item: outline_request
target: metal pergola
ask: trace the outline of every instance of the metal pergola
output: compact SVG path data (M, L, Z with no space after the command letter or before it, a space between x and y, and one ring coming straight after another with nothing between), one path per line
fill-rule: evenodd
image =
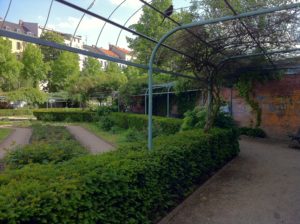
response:
M290 10L300 8L300 3L296 3L268 8L264 8L239 14L235 10L229 3L227 0L223 0L231 11L233 12L233 15L190 23L188 24L182 24L167 16L165 17L176 25L176 27L168 32L159 40L157 40L142 33L140 33L125 26L132 17L135 14L144 7L148 7L165 16L163 12L159 10L151 5L152 1L148 2L141 0L140 1L145 5L140 8L132 15L128 19L123 25L113 21L110 19L113 14L126 0L122 1L115 9L108 18L106 18L89 10L93 5L94 1L85 9L77 5L65 0L51 0L51 3L48 15L44 28L45 28L49 17L53 1L83 13L82 17L73 34L73 39L82 19L86 14L119 28L121 33L124 30L148 41L156 44L152 52L148 65L131 62L108 56L75 48L70 46L59 44L23 34L5 30L1 27L0 32L0 36L33 43L54 48L105 60L148 70L148 141L148 149L152 150L153 146L152 141L152 116L153 84L153 73L156 72L197 80L197 78L192 76L172 71L160 69L153 66L157 53L161 46L185 57L193 58L193 56L165 43L167 39L177 32L184 30L196 37L201 43L209 47L214 48L214 46L210 44L192 31L192 28L211 25L235 20L235 21L240 22L247 31L249 36L256 45L260 49L260 53L254 53L237 55L230 57L226 57L226 60L238 60L240 59L261 56L265 57L273 68L276 69L276 66L269 56L276 54L283 54L300 51L300 48L286 49L268 51L264 49L251 33L245 23L240 19L273 13L285 10ZM11 0L5 16L5 19L10 9ZM98 40L99 39L104 28L105 24L99 34ZM117 41L118 42L120 34L119 35ZM223 52L218 53L223 54Z

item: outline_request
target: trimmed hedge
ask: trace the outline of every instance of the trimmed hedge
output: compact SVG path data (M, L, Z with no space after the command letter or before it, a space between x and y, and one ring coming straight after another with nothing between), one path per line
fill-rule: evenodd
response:
M73 108L71 109L46 109L42 110L42 109L33 111L33 115L38 119L36 120L49 121L58 121L77 122L82 122L80 121L88 122L93 121L95 114L95 112L87 111L83 111L82 109L78 108Z
M38 124L32 125L33 132L30 140L31 144L21 147L19 147L15 150L10 151L4 158L5 166L7 168L15 169L16 168L21 168L28 164L37 163L45 164L48 163L56 163L63 162L70 159L88 154L88 150L81 146L66 129L65 127L59 126L42 125Z
M20 116L29 115L33 115L33 113L31 109L0 109L0 116Z
M155 148L152 152L148 152L145 145L141 143L128 145L116 151L95 156L85 156L68 161L62 164L40 165L27 166L19 170L9 170L0 175L0 223L108 223L112 224L117 223L131 224L136 223L153 223L175 206L194 189L197 184L238 154L239 149L237 132L233 130L226 130L214 129L208 134L198 131L183 132L162 138L157 138L154 142Z
M116 126L126 129L130 128L135 129L141 131L145 131L147 130L148 122L148 117L145 115L136 114L122 113L112 113L108 116ZM153 116L153 129L156 134L165 134L167 135L174 134L179 131L182 123L181 119Z
M253 137L265 138L267 136L263 129L259 128L252 128L246 127L242 127L238 129L240 130L239 131L240 135L244 135L248 136Z

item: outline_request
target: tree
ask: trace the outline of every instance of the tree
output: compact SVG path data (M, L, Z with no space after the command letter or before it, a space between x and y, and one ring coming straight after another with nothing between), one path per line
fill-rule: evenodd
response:
M83 63L83 68L81 74L83 76L90 76L99 75L102 71L101 65L99 61L97 59L90 57L86 57Z
M137 23L129 27L152 38L159 40L167 31L171 29L178 25L167 19L166 18L162 24L163 16L154 10L148 7L144 7L142 15ZM134 54L138 63L148 64L149 59L153 48L156 44L141 37L136 37L134 38L127 38L128 43L130 48L133 49ZM175 53L165 48L161 48L159 52L157 59L158 65L169 65L168 57ZM172 0L154 0L151 4L156 8L163 12L165 10L172 4ZM185 23L191 20L191 14L182 11L178 13L175 11L171 17L180 22Z
M78 55L70 52L64 51L63 51L55 61L53 61L51 66L52 70L52 75L48 81L49 81L48 86L50 92L54 92L63 90L67 88L69 84L69 81L72 77L73 79L79 76L79 60Z
M5 93L5 95L9 101L26 101L29 105L40 104L45 103L47 100L47 94L43 92L36 88L31 88L33 87L25 88L23 87L16 90Z
M12 53L12 42L6 39L0 38L0 88L5 91L13 90L19 86L19 77L20 71L23 67L22 63L17 60L15 54Z
M40 48L32 44L28 44L25 49L23 53L22 62L24 66L22 70L21 71L21 79L22 77L24 83L26 81L25 80L30 82L32 87L38 87L39 82L45 80L47 76L47 74L50 69L49 64L44 62L43 59L43 55Z
M44 61L46 62L50 62L57 59L62 52L62 50L57 49L50 47L45 46L41 46L41 49L44 56ZM57 33L58 32L46 31L48 32L43 32L40 38L49 41L54 42L60 44L64 44L64 37Z

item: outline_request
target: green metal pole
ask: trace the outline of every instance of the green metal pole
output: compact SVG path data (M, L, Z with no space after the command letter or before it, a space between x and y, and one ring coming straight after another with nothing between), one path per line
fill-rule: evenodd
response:
M152 99L153 95L152 90L153 81L152 77L153 73L153 65L156 54L159 48L168 37L180 30L182 30L198 26L205 25L213 24L226 21L255 16L265 14L272 13L278 11L287 10L300 7L300 3L293 3L295 4L284 5L277 7L261 9L254 11L244 13L237 15L231 16L227 16L219 18L190 23L191 24L186 24L176 27L165 34L157 43L155 47L152 52L151 56L149 60L148 73L148 87L149 91L148 112L148 149L151 150L153 149L152 136Z

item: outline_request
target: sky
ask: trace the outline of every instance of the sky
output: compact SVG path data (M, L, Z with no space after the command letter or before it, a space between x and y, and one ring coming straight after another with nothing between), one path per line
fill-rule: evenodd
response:
M18 23L19 20L38 23L40 26L44 26L47 16L51 1L52 0L12 0L10 11L7 16L6 21ZM73 34L78 23L82 15L82 13L54 1L48 22L46 27L65 33ZM77 35L81 35L85 43L91 45L95 45L98 36L104 23L103 21L86 14L76 34ZM113 15L110 19L123 25L131 15L143 5L139 0L126 0L118 10ZM119 3L123 2L123 0L96 0L94 6L89 10L107 18ZM117 39L120 29L108 24L107 23L99 39L97 46L107 48L109 44L116 44ZM93 0L68 0L68 1L86 9L90 5ZM0 0L0 17L4 18L10 0ZM128 48L126 40L126 36L133 36L126 31L122 31L118 45L125 48ZM174 8L179 8L189 6L191 0L173 0ZM130 19L126 26L137 22L142 13L141 9L134 17Z

